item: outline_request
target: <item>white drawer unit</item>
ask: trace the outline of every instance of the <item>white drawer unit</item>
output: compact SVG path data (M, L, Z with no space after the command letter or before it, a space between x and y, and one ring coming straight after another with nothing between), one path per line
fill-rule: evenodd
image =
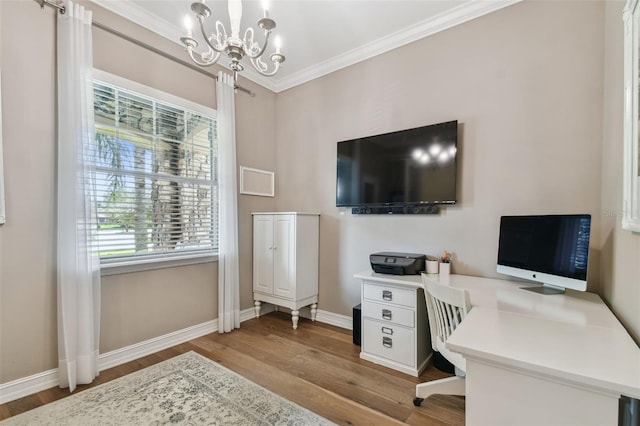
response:
M426 304L420 275L404 276L387 275L371 272L364 272L355 275L361 282L361 307L362 311L361 340L362 344L360 358L418 377L431 359L431 349Z
M416 355L414 333L413 329L391 324L383 324L378 321L372 320L364 317L363 321L362 332L368 337L362 341L363 351L381 358L393 360L411 369L415 364Z
M410 307L415 307L416 305L415 290L402 288L386 285L380 285L367 282L363 289L363 298L366 300L378 301L379 302Z
M371 302L365 299L361 305L362 313L363 317L374 319L378 320L383 323L397 324L407 327L414 328L415 322L415 310L383 303Z

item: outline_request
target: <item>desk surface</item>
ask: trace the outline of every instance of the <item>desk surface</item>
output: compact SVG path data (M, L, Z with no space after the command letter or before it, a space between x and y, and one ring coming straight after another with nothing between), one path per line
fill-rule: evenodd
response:
M451 275L444 283L454 287L469 290L472 309L468 316L446 342L449 348L466 356L493 362L505 366L592 387L607 392L614 392L640 399L640 349L597 294L567 290L565 294L543 295L522 289L536 285L527 283L459 275ZM422 287L422 276L397 276L363 272L355 276L361 279L391 283L403 286ZM439 281L439 275L426 275L427 279Z
M545 295L525 290L522 288L539 286L537 284L481 277L451 274L444 282L452 287L468 290L472 306L516 313L580 325L593 325L617 329L621 327L619 322L597 294L567 290L565 294L555 295ZM367 271L356 274L356 278L363 279L374 282L381 282L414 288L422 286L422 279L420 275L395 275L381 274ZM436 282L440 281L439 274L425 275L428 279Z
M574 383L607 392L640 398L640 351L626 331L621 327L617 329L588 325L582 325L486 308L473 308L466 318L445 343L448 348L465 356L548 377Z

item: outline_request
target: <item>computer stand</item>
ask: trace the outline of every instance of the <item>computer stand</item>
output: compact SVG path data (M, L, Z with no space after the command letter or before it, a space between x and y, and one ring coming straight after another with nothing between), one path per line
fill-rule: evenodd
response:
M522 287L522 289L541 294L546 295L560 294L564 294L565 292L565 288L553 286L545 284L543 286L531 287Z

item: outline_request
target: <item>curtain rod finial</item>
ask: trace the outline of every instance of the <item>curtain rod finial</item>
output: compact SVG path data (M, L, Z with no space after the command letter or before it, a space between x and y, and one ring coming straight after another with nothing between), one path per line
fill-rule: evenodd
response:
M34 0L41 6L39 7L44 8L45 5L48 6L58 9L58 10L61 14L65 14L66 8L62 3L61 1L45 0Z

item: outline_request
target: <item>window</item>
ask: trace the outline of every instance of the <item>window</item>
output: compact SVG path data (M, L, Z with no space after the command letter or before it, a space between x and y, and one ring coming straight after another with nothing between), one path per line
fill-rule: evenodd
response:
M215 111L155 90L102 73L95 73L94 92L96 150L90 154L96 170L98 244L102 265L137 263L216 254L218 245L217 212L217 149Z

